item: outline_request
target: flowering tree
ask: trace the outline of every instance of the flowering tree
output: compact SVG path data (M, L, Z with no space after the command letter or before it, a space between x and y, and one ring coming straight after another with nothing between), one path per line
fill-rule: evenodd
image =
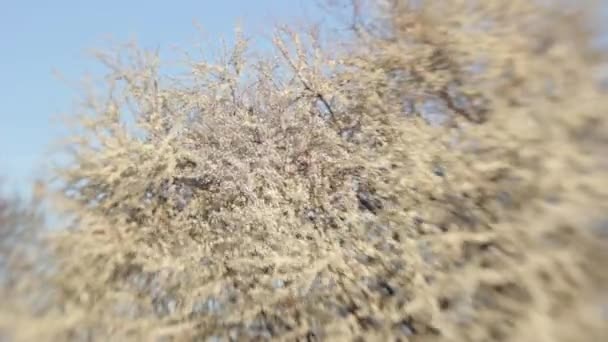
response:
M590 47L589 15L593 4L523 1L383 1L330 2L328 10L350 26L349 34L313 29L302 33L279 27L274 38L275 54L265 59L251 56L247 38L238 31L235 45L216 61L188 60L188 73L176 78L161 74L157 55L133 47L98 57L108 67L107 86L85 98L77 130L67 146L73 161L56 172L62 195L61 209L75 218L72 225L54 236L50 245L58 265L53 277L62 311L55 332L59 338L178 339L390 339L394 337L421 340L560 340L599 339L607 334L596 304L608 281L601 271L606 259L605 216L608 203L605 151L608 101L599 83L592 76L606 56Z

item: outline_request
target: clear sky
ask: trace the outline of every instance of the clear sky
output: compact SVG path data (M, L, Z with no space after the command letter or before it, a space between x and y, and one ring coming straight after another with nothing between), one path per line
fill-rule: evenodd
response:
M68 112L77 96L77 90L54 74L55 69L72 83L80 79L87 73L94 75L100 71L87 53L88 49L104 46L108 38L118 42L126 42L133 38L146 47L160 47L161 52L169 50L176 44L184 48L198 42L199 32L194 23L199 23L209 39L231 35L236 24L240 22L245 30L255 35L270 30L275 23L293 22L295 18L310 17L313 12L313 0L229 0L149 1L109 0L98 1L58 0L53 1L1 0L0 8L0 176L7 180L8 190L27 191L29 181L45 170L40 166L50 160L46 145L59 136L60 126L50 120L58 114Z

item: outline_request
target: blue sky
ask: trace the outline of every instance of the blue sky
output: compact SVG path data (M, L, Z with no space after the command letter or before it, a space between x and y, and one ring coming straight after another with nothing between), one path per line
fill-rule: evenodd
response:
M255 35L269 31L275 23L293 22L296 18L309 17L315 13L312 0L258 0L140 1L109 0L99 1L32 1L2 0L0 8L0 145L0 176L8 180L8 189L26 193L30 179L44 171L43 164L49 162L48 143L60 136L60 125L51 121L58 114L69 112L79 93L70 84L79 81L86 73L95 75L100 70L87 53L89 49L104 46L107 41L124 42L134 38L145 47L160 47L161 52L171 50L175 44L185 48L199 42L199 32L193 22L199 23L210 40L231 35L236 24L240 22L246 31ZM55 69L71 83L64 82L54 74Z

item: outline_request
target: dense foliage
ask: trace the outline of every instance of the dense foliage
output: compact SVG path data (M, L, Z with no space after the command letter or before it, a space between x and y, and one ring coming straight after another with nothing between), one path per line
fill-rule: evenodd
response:
M133 47L98 57L108 68L105 87L91 92L75 119L79 125L66 148L73 160L56 173L62 212L74 218L71 226L54 233L48 244L53 254L54 271L45 276L55 300L41 315L1 317L17 339L29 339L36 333L57 340L252 340L256 339L466 341L588 341L606 338L606 288L608 187L606 145L608 141L608 97L594 76L606 55L590 48L592 2L563 3L556 1L406 1L330 2L329 11L352 27L347 34L316 28L303 32L277 28L271 57L253 57L246 38L238 31L235 45L214 62L189 59L187 74L162 76L157 55Z

